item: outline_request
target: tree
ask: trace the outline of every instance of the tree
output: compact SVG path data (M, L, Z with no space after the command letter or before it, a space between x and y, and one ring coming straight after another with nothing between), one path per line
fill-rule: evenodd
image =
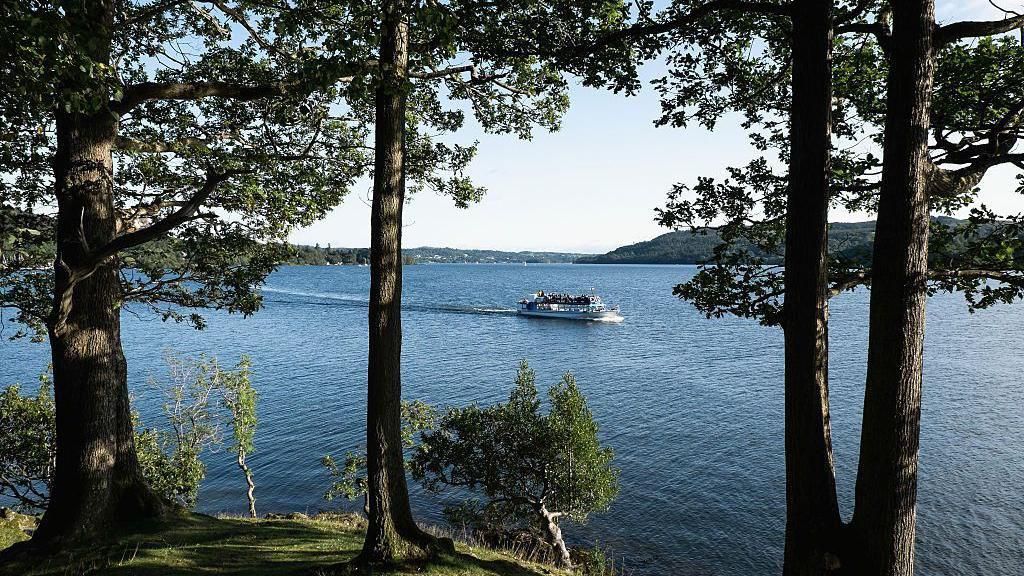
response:
M929 137L937 48L955 39L1024 27L1024 16L1005 23L963 23L938 26L935 21L934 0L911 0L892 3L892 29L887 49L889 57L883 159L874 250L871 266L871 298L867 377L853 529L863 555L850 559L856 568L868 574L913 575L918 451L919 441L925 319L929 271L928 249L930 204L938 199L936 181L941 175L929 155ZM1003 144L998 123L991 128L989 157L1008 152L1016 141ZM1004 123L1019 121L1020 103ZM1024 294L1018 285L1017 297Z
M207 471L201 457L222 442L222 428L229 426L234 430L249 430L248 439L251 447L254 416L246 410L218 410L217 397L222 393L225 400L237 404L238 391L253 390L248 385L248 360L243 358L234 371L222 370L215 359L188 360L169 355L166 359L170 377L168 382L153 381L150 386L164 397L161 426L144 427L137 414L133 412L134 441L137 449L141 472L149 486L165 501L189 508L195 507L199 488ZM36 396L22 396L18 385L8 386L0 395L0 455L0 495L14 498L20 508L30 511L45 511L50 504L49 491L54 475L56 417L50 380L45 372L40 378L40 389Z
M867 574L907 574L912 572L916 462L920 401L920 371L924 300L929 291L963 289L971 307L1019 298L1024 282L1018 260L1006 253L1021 242L1017 216L1001 222L985 209L976 209L968 224L954 231L937 224L945 254L928 261L929 205L940 212L957 210L973 201L973 189L989 166L1016 161L1012 150L1019 127L1020 106L1015 87L1002 89L1010 80L1020 50L1009 50L994 59L991 41L983 41L973 57L967 47L949 49L945 67L926 36L933 34L947 44L972 36L1003 32L1021 26L1020 17L998 22L966 22L937 27L931 7L903 5L891 12L868 2L832 24L838 34L870 35L874 40L836 43L833 73L839 90L834 125L837 136L850 142L863 138L884 146L881 184L871 174L880 165L871 148L834 148L829 173L830 201L855 209L879 209L873 261L853 260L832 253L828 259L828 296L834 296L863 283L872 283L872 329L856 511L849 529L840 529L834 494L818 503L819 520L837 529L810 532L821 545L801 568L792 564L790 550L795 543L787 523L787 572L820 573L840 567ZM776 218L804 209L791 203L793 193L762 159L736 170L722 183L703 178L695 188L697 200L684 199L685 186L674 190L662 221L701 228L724 216L723 239L713 264L675 291L712 317L728 313L757 318L790 331L793 275L805 269L793 267L790 242L785 242L786 269L763 266L764 261L739 247L743 241L770 253L781 246ZM805 445L808 457L831 475L831 451L827 436L828 387L817 387L825 394L803 394L803 400L825 419L826 442ZM948 69L942 91L944 107L937 115L929 106L932 68ZM788 516L793 513L790 443L787 439ZM828 352L823 340L814 359L824 378ZM769 136L755 135L755 143L779 145L779 130L769 131ZM801 433L805 442L821 438L820 430ZM934 129L935 141L929 154L928 130ZM877 94L878 86L888 87L888 98ZM787 431L791 415L787 388ZM821 328L828 317L819 315Z
M115 2L92 0L70 4L42 2L5 3L2 33L12 56L0 69L3 133L0 155L4 212L22 216L15 242L50 242L51 271L36 270L39 258L8 259L0 273L0 303L20 310L18 319L48 337L52 351L57 422L57 454L52 499L32 543L39 545L90 539L119 522L160 514L165 506L143 482L135 452L119 323L121 306L132 302L151 307L165 317L202 326L202 318L188 308L215 307L249 314L261 306L256 286L286 254L281 243L291 226L312 221L338 202L364 167L361 118L338 115L336 82L347 77L347 63L323 62L272 33L278 14L259 3ZM190 44L203 47L198 54L181 47ZM245 38L237 43L233 28Z
M254 494L255 486L251 469L246 462L246 457L255 451L254 440L257 423L256 408L258 397L250 382L250 359L244 355L233 371L222 371L215 364L214 373L218 380L217 385L221 392L224 405L230 415L232 434L232 443L230 449L236 456L236 461L245 478L247 489L248 510L252 519L257 517Z
M166 426L156 427L144 427L135 416L135 438L141 471L149 486L165 501L190 509L195 508L200 485L206 474L206 466L202 459L203 454L211 451L223 441L222 421L217 411L217 397L220 393L221 372L215 360L202 359L195 361L168 354L164 357L169 371L169 379L166 385L154 379L149 385L163 396L162 410Z
M476 406L449 409L439 420L435 428L424 432L411 463L414 477L429 490L436 492L446 488L460 488L482 493L487 501L480 513L526 520L541 529L555 552L559 565L571 567L571 559L559 522L562 517L583 523L591 513L606 510L617 495L619 471L612 466L613 450L600 445L598 426L570 372L548 390L549 410L543 414L533 371L524 360L520 365L508 402L483 408Z
M658 123L684 126L695 120L711 130L722 115L731 110L743 112L746 128L761 126L768 135L755 134L752 141L761 151L775 145L789 168L786 178L771 175L766 159L754 164L751 174L732 172L760 191L777 193L774 203L765 202L764 225L755 232L746 228L750 201L736 202L710 179L702 179L696 189L701 196L695 203L680 199L689 189L680 185L672 192L668 209L659 213L663 223L670 226L685 222L705 234L719 213L731 218L720 230L725 243L715 253L727 262L752 258L751 249L773 254L780 242L786 246L785 257L787 302L784 309L775 311L773 319L785 328L785 375L787 512L785 574L818 574L827 568L841 521L836 498L828 407L826 266L828 197L832 124L832 68L833 22L855 18L864 7L858 2L837 10L831 1L797 0L789 2L682 1L674 3L653 23L630 27L627 36L662 36L662 47L675 47L668 59L672 73L656 83L663 96L663 115ZM703 302L707 297L696 293L735 269L723 267L708 271L677 292ZM743 269L746 279L757 280L761 261ZM742 239L749 248L735 251L730 244ZM761 312L760 302L755 300L745 312Z
M620 26L626 17L621 2L555 3L551 6L504 2L421 3L404 0L386 0L360 14L359 29L377 33L362 45L376 41L375 68L366 89L373 97L375 162L371 222L367 427L367 477L369 525L359 563L389 562L402 556L410 545L422 549L436 548L436 540L416 526L410 506L401 444L401 293L402 286L401 229L407 179L453 197L457 205L465 207L484 193L462 173L476 147L446 146L421 133L426 126L450 132L462 125L464 112L446 110L442 100L466 101L486 131L529 137L534 124L553 130L567 105L566 84L553 56L543 60L536 46L524 52L505 45L495 49L495 37L507 37L526 22L556 23L587 38L597 31ZM591 74L596 78L619 65L621 58L602 65L604 72ZM632 57L622 64L628 77L632 66Z

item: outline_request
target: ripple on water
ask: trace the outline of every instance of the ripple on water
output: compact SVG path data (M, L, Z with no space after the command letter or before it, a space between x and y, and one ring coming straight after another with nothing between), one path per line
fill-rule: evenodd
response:
M542 385L554 383L566 369L574 372L623 471L621 495L609 512L566 531L578 543L602 541L637 574L708 574L732 576L780 573L784 519L782 340L780 332L735 318L708 320L671 295L671 287L694 271L684 266L494 266L425 265L406 267L403 362L404 396L442 404L488 403L505 399L519 358L529 359ZM217 354L224 363L249 353L261 399L257 453L252 456L261 510L316 510L328 481L318 463L321 456L358 447L363 442L368 274L364 267L290 267L269 278L265 309L249 319L209 313L209 329L199 334L181 326L124 316L124 339L132 383L143 418L154 418L160 402L144 383L162 373L162 351ZM959 296L938 296L929 301L918 511L919 575L1019 574L1024 562L1024 453L1024 392L1019 376L1024 370L1024 306L1001 307L969 316ZM867 339L867 292L855 292L832 301L830 377L838 487L844 515L852 510ZM556 322L515 317L513 303L532 290L587 290L592 287L623 311L621 324ZM244 511L244 487L230 458L213 455L199 505L205 511ZM8 382L32 383L47 361L45 347L3 341L0 356ZM439 522L438 502L413 486L419 517Z

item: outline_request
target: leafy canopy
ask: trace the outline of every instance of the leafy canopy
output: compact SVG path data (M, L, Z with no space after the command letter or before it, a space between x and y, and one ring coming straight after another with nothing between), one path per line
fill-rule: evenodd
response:
M290 230L323 217L372 169L373 95L380 77L377 57L381 13L375 1L300 0L282 4L253 0L147 1L83 4L35 0L3 4L2 33L6 57L0 68L0 209L5 222L0 243L0 305L17 310L11 320L29 328L15 334L42 337L51 318L54 202L52 161L56 147L55 111L117 117L114 147L114 202L118 215L124 304L148 307L163 317L203 327L200 308L221 308L249 315L262 305L258 285L289 253L282 243ZM407 129L407 174L412 190L431 190L451 197L458 206L468 206L485 192L465 174L477 144L457 144L448 136L462 127L470 115L485 131L529 138L534 127L555 130L568 105L566 70L592 84L609 82L628 89L636 86L634 49L622 43L603 47L600 59L571 58L574 47L592 45L602 34L625 27L631 15L627 3L617 0L534 2L451 0L405 4L410 36ZM112 9L111 22L89 18L101 6ZM158 234L136 234L160 224L175 224Z
M113 191L117 220L118 245L92 247L98 255L121 252L123 303L137 303L169 318L202 326L202 317L186 309L210 307L250 314L262 304L256 286L289 253L283 243L291 228L311 223L338 204L368 165L366 119L348 114L335 85L311 80L277 61L273 48L262 41L278 12L250 2L170 2L157 0L104 3L30 2L4 3L3 43L12 45L12 57L0 69L0 208L4 216L4 237L0 239L0 304L18 310L13 319L41 335L51 320L53 243L53 223L57 209L52 161L57 147L57 112L93 119L115 118Z
M695 183L676 184L656 217L662 225L704 235L713 227L723 239L711 259L691 279L675 287L675 292L710 317L728 314L756 318L766 324L780 324L784 291L784 269L778 264L784 251L787 179L784 167L789 159L790 62L788 17L749 13L733 19L731 12L716 11L702 18L695 27L668 36L669 75L655 83L662 95L662 123L681 127L694 120L710 128L727 113L740 112L753 149L761 154L744 166L729 168L725 178L699 177ZM1019 144L1024 126L1020 73L1024 64L1024 49L1016 34L967 40L945 35L937 50L928 187L934 217L931 232L929 285L931 292L961 290L971 311L1024 297L1024 269L1020 258L1022 214L997 214L985 206L978 187L989 168L1001 165L1021 167L1023 158ZM885 2L839 2L836 9L833 54L833 142L830 189L831 206L855 212L874 212L879 191L888 57L889 20ZM828 264L831 296L871 282L870 252L846 250L842 242L833 242ZM663 20L701 4L680 0L660 16Z
M533 371L524 360L519 366L515 384L507 402L487 407L472 406L448 409L433 429L424 432L410 464L413 476L432 492L457 487L482 495L486 501L484 512L507 518L535 520L542 507L555 516L564 516L583 523L591 513L606 510L618 493L618 470L612 465L613 451L601 445L597 435L598 427L573 376L568 373L548 391L548 411L543 413Z

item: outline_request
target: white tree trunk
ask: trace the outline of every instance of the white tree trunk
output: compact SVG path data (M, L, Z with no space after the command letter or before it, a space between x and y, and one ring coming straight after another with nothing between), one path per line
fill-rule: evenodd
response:
M245 475L247 486L247 495L250 517L255 518L257 517L255 505L254 490L255 487L252 475L251 470L247 465L245 459L245 452L239 449L237 460L238 465Z
M562 532L557 522L560 513L548 511L542 503L537 510L542 519L549 543L555 550L558 555L557 563L559 567L566 568L572 568L571 556L562 536Z

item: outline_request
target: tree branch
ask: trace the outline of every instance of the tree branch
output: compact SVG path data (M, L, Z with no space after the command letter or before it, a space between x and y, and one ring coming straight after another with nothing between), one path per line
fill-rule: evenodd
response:
M141 229L117 237L92 253L88 260L88 266L93 267L97 266L105 260L123 250L143 244L164 235L193 216L221 182L245 171L234 170L221 173L212 173L207 176L206 181L199 191L187 202L175 211L161 220Z
M425 72L409 72L408 75L410 78L423 79L433 79L456 75L467 72L471 73L471 76L475 75L476 69L476 65L469 65L455 66L439 70L432 70Z
M835 22L839 25L845 24L853 21L861 17L871 6L874 0L859 0L857 4L848 11L837 15Z
M268 52L271 52L287 60L293 59L294 55L284 52L263 38L255 28L248 20L242 11L231 7L219 0L199 0L211 3L239 24L248 32L250 36L260 47Z
M297 93L301 85L296 81L282 81L265 84L248 85L214 81L210 82L179 83L171 82L144 82L126 87L122 99L118 102L111 103L111 110L123 115L142 102L153 100L197 100L209 97L221 97L244 101L273 97L278 97Z
M144 22L163 13L176 6L183 4L189 0L169 0L161 2L157 2L134 13L129 15L121 24L126 25L130 25Z
M679 29L693 24L705 17L718 11L728 11L789 17L791 13L790 6L768 2L759 2L744 0L712 0L693 9L684 15L666 21L647 24L637 24L609 34L602 37L598 41L584 49L584 53L591 52L620 40L661 34Z
M835 32L837 35L842 34L868 34L873 35L883 51L888 51L891 44L891 31L883 22L878 21L869 23L863 22L844 24L836 27Z
M146 153L177 153L189 149L197 149L208 150L208 143L202 139L196 138L185 138L170 142L160 142L142 141L120 136L115 140L115 147L119 150L127 152Z
M928 271L928 279L956 279L960 278L973 279L987 279L1015 285L1024 285L1024 271L1018 270L998 270L976 269L955 269L951 270L944 270Z
M990 36L1009 32L1024 27L1024 15L1018 15L1004 20L992 21L963 21L937 27L934 38L936 47L941 47L965 38Z
M843 279L836 282L829 290L829 298L837 296L846 291L852 290L858 286L866 284L870 281L870 277L867 271L861 271L851 274Z

